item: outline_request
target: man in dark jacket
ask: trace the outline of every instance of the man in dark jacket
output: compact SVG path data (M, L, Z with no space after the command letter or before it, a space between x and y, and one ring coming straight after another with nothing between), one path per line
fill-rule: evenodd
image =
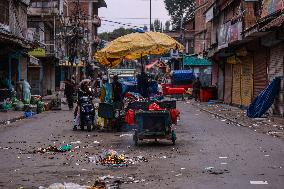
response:
M118 77L116 74L113 78L112 90L113 94L113 102L122 102L122 84L118 81Z
M197 77L193 84L193 95L195 99L196 102L197 100L200 101L200 90L202 86L201 81L200 83L199 77Z
M72 83L70 79L67 79L65 82L65 88L64 93L66 97L68 104L69 109L72 110L73 108L73 103L74 101L73 96L75 91L75 87L73 83Z

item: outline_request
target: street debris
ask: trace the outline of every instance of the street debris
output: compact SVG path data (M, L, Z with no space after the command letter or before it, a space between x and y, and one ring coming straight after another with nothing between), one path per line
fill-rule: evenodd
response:
M225 156L223 157L219 157L219 159L225 159L229 158Z
M70 151L71 149L71 145L69 144L65 144L67 145L63 145L58 148L59 147L53 146L51 145L46 148L39 148L36 150L34 150L34 153L40 153L55 152L63 152Z
M81 144L81 141L73 141L75 142L71 142L71 144Z
M216 169L213 167L207 167L206 167L204 172L203 170L203 173L207 173L215 175L220 175L221 174L228 173L230 172L226 169Z
M129 165L138 163L143 162L148 162L148 159L143 156L137 156L132 158L132 159L127 156L128 155L123 154L119 154L117 151L113 150L107 150L102 153L102 155L95 156L89 157L89 161L93 163L95 163L99 165L107 166L120 167L124 167Z
M94 185L92 186L82 185L84 186L74 183L65 183L63 184L59 183L55 183L51 185L48 187L46 187L40 186L39 189L108 189L106 188L118 189L119 187L120 186L116 184L117 187L110 186L108 187L106 183L101 181L96 181Z
M259 185L264 184L268 184L268 181L250 181L250 184Z
M100 142L99 141L95 141L92 143L96 144L100 144Z
M132 134L121 134L120 137L132 137L134 135Z

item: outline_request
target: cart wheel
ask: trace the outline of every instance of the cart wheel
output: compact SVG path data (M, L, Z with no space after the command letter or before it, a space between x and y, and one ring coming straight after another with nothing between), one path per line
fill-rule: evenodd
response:
M80 125L81 130L84 131L84 126L82 125Z
M87 126L87 131L90 132L91 132L92 128L92 126L93 125L89 124Z
M175 131L172 131L172 136L171 139L174 146L175 144L175 142L177 138L176 135Z
M138 135L136 130L134 136L133 134L133 139L135 143L135 146L138 146Z

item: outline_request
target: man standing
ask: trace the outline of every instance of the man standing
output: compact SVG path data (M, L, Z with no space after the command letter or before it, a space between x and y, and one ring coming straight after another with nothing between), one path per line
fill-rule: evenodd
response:
M118 77L116 74L113 78L112 91L113 89L113 102L122 102L122 84L118 81Z
M197 100L200 101L200 92L201 86L202 86L200 81L199 78L200 77L197 77L193 84L193 95L195 99L196 102Z
M67 79L65 83L65 88L64 93L66 97L68 104L69 110L72 110L73 108L73 95L75 91L75 87L71 80L69 79Z

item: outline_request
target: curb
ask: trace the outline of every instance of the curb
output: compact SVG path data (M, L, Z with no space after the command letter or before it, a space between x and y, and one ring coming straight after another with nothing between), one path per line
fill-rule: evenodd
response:
M220 114L212 112L203 108L199 107L198 107L200 110L216 116L220 118L221 118L225 119L234 124L244 127L249 127L245 125L245 124L237 122L237 121L230 119Z
M2 120L0 121L0 125L7 125L13 123L22 119L24 119L24 116L18 116L20 117L16 117L8 120Z

